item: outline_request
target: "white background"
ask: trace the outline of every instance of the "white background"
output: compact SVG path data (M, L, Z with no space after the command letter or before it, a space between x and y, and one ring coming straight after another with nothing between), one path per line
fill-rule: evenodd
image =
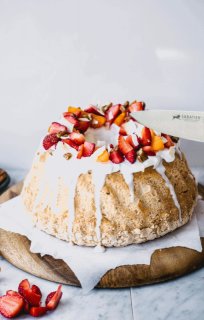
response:
M68 1L56 0L13 0L8 1L0 0L0 166L8 169L17 167L27 170L30 166L34 152L42 135L44 135L50 122L57 119L69 104L84 106L90 103L113 101L122 102L126 100L141 99L147 103L148 108L160 108L198 110L204 110L204 1L194 0L153 1L119 0ZM192 165L204 165L204 145L185 141L183 146Z

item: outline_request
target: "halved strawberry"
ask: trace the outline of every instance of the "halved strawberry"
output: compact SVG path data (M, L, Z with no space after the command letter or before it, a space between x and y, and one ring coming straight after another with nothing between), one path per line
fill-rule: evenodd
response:
M47 309L48 308L44 307L38 306L40 307L31 307L29 313L32 317L40 317L44 315L47 311Z
M129 105L128 110L131 112L141 111L144 110L145 106L144 102L135 101Z
M23 279L25 280L22 280L20 284L19 283L18 291L28 302L31 306L39 306L40 304L41 299L41 295L36 293L31 289L29 281L27 279Z
M48 134L48 136L47 134L43 140L43 146L45 150L46 150L50 149L54 144L56 146L60 139L58 138L56 134Z
M142 150L149 156L155 156L156 154L152 148L151 146L146 146L142 147Z
M113 163L118 164L122 163L124 161L124 157L122 153L121 154L120 150L114 150L110 152L110 154L109 158Z
M95 145L96 144L85 141L84 145L83 146L83 154L82 152L83 157L88 157L92 155L95 149Z
M133 135L128 135L127 139L126 137L126 142L128 142L133 148L138 149L139 149L140 145L137 135L135 134L136 135L131 136Z
M130 151L126 154L125 153L125 158L131 163L133 164L136 160L136 151L133 149Z
M109 107L107 111L105 112L105 116L108 123L109 121L111 124L120 112L120 110L121 104L116 104L118 105L113 105Z
M31 288L32 292L33 292L41 296L42 298L42 293L40 289L37 285L32 285Z
M6 293L6 295L13 296L20 296L21 298L21 295L17 292L12 290L8 290Z
M171 148L169 147L174 146L174 143L169 135L165 134L162 134L162 136L168 141L164 144L166 148Z
M105 123L106 122L106 118L104 116L92 114L92 118L91 125L92 128L98 128L102 127Z
M142 129L142 135L141 142L143 146L146 146L151 145L151 141L152 137L151 136L151 132L149 128L145 127Z
M90 120L80 120L79 118L78 123L75 127L75 128L81 132L84 132L89 128L90 124Z
M120 129L119 134L125 136L127 135L127 133L125 129L124 125L123 123L120 127Z
M24 303L23 308L23 309L25 313L29 313L29 311L30 307L28 302L27 301L21 294L17 292L12 290L8 290L6 293L6 295L13 296L17 296L23 298Z
M5 295L0 297L0 314L7 318L12 318L17 316L22 310L24 305L24 301L20 294L16 295Z
M56 122L52 122L52 123L48 130L50 134L55 134L61 132L67 132L68 130L66 126L59 124L61 123Z
M63 139L63 143L65 143L69 145L71 147L77 150L79 149L79 145L78 145L73 141L70 139Z
M132 150L133 150L133 147L127 142L126 141L124 137L123 136L119 136L118 141L118 146L120 151L125 155Z
M80 123L79 122L77 118L76 114L69 112L64 112L63 115L66 120L75 126L76 126Z
M62 290L61 292L62 285L59 285L57 291L53 292L52 292L47 296L45 304L46 304L47 310L54 310L58 305L63 293L62 294Z
M102 112L100 112L100 111L96 106L92 105L91 105L84 110L84 111L88 113L90 113L101 116L104 116Z
M84 145L83 144L79 146L78 150L77 159L81 159L82 158Z
M69 137L75 144L80 145L84 143L85 142L85 138L83 134L76 132L71 132L73 133L69 134Z

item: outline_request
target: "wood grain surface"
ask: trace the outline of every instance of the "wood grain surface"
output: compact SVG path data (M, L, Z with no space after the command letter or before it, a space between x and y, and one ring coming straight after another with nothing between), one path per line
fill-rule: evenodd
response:
M191 272L204 266L204 238L201 238L203 249L202 254L196 251L191 249L180 247L174 247L155 251L152 256L150 265L131 265L121 266L108 271L101 279L97 286L101 288L117 288L137 286L155 283L175 278ZM0 249L1 255L13 265L27 272L44 279L69 285L80 286L80 283L73 272L63 260L55 259L48 255L42 257L38 254L31 253L29 249L30 247L30 241L24 236L0 229ZM0 197L0 203L12 198L19 194L23 185L21 183L12 187ZM199 192L204 198L204 187L199 184Z

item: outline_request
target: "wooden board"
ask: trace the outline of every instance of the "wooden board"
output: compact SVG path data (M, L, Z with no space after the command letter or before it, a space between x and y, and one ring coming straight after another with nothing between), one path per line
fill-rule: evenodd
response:
M189 249L181 247L174 247L155 251L152 256L150 265L130 265L118 267L107 272L102 278L97 286L103 288L118 288L136 286L155 283L175 278L191 272L204 266L204 238L201 238L203 249L202 253ZM29 249L30 247L30 241L24 236L0 229L0 251L3 257L15 266L38 277L52 281L76 286L80 286L80 283L73 272L66 263L47 255L42 257L38 254L31 253ZM9 199L19 194L22 184L18 184L8 190L5 194L0 197L0 203ZM204 188L199 185L200 194L204 195Z

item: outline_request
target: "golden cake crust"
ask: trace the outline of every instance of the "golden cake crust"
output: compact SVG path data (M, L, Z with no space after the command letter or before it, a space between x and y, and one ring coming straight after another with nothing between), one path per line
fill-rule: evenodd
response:
M101 244L106 247L117 247L124 246L135 243L140 243L157 238L168 233L185 224L190 220L197 198L197 188L194 177L189 169L184 156L180 158L177 153L175 160L170 163L163 161L166 171L166 175L174 188L181 210L182 221L179 221L179 211L175 204L169 189L161 175L152 167L147 168L144 172L134 173L134 193L135 201L131 202L129 188L120 172L112 173L106 176L105 183L100 194L100 199L102 216L101 227ZM49 153L45 152L34 163L25 183L22 193L23 201L28 212L32 214L34 224L40 229L54 236L63 240L69 241L68 230L69 222L69 216L67 202L69 191L63 180L63 177L59 177L57 191L57 202L59 213L55 213L51 202L46 207L44 201L45 197L53 198L53 192L48 183L45 187L37 206L33 206L40 189L41 176ZM94 186L92 180L92 173L90 171L85 174L81 174L78 178L74 200L75 206L75 218L73 223L72 242L78 245L95 246L99 244L96 232L96 212L94 196Z

